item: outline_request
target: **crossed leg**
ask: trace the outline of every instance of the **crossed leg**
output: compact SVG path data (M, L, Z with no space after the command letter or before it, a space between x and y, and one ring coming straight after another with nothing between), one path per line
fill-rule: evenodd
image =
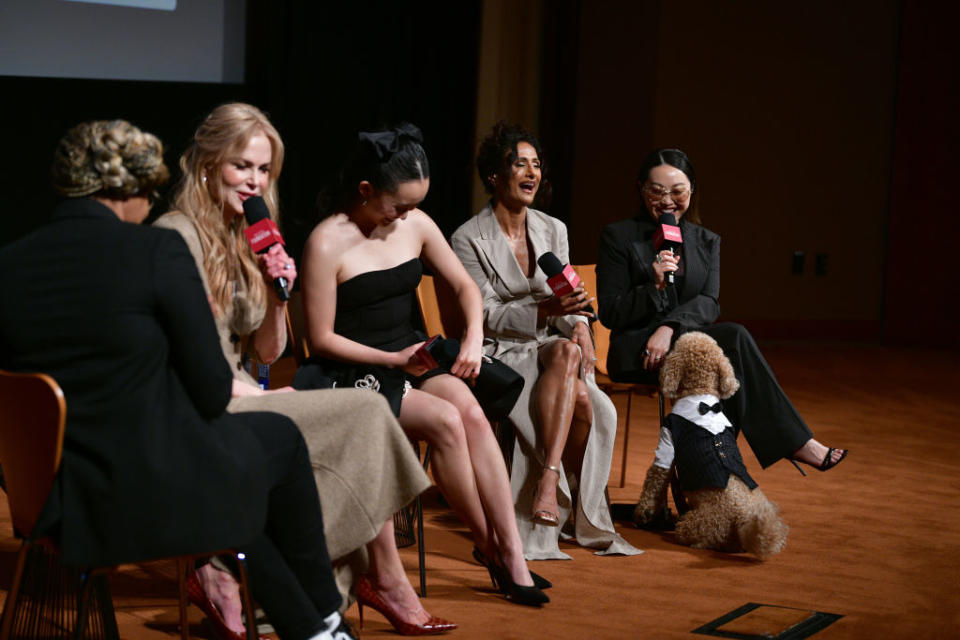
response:
M579 474L584 452L592 423L592 407L586 385L579 375L581 354L578 345L568 340L558 340L544 347L539 354L543 369L535 390L540 430L545 452L544 470L540 478L533 506L534 513L540 511L552 514L558 514L557 491L558 475L548 468L559 466L561 459L567 468Z

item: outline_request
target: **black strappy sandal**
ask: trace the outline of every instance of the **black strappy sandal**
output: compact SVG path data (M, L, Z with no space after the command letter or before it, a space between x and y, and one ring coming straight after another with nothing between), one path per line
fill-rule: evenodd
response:
M838 449L830 447L820 465L813 465L801 460L790 459L790 461L804 477L807 475L797 462L801 462L819 471L824 472L834 467L838 464L848 455L849 451L848 449ZM838 450L843 452L836 461L832 460L833 453Z

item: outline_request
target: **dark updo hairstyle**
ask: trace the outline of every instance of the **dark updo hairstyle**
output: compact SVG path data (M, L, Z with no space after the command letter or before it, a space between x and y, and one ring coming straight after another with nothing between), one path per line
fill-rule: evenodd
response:
M517 160L519 143L526 142L534 148L541 163L541 182L537 197L537 203L548 203L551 192L551 188L546 176L547 172L540 143L532 134L521 125L499 121L493 128L491 132L481 141L477 156L477 167L479 176L485 189L494 198L496 189L492 176L508 173L513 162Z
M423 145L423 137L419 128L409 123L405 123L390 129L359 133L356 145L340 172L336 185L320 193L317 200L318 207L322 216L345 211L359 195L357 189L360 182L367 181L378 192L395 192L399 185L406 182L428 179L430 175L429 163Z
M676 168L683 172L689 180L691 185L691 198L686 212L682 218L696 224L700 224L701 222L697 206L697 183L695 170L687 154L680 149L670 148L656 149L646 156L639 168L637 179L637 188L642 192L643 187L649 176L651 170L657 166L668 165ZM650 214L646 207L645 200L641 200L643 209L649 216Z

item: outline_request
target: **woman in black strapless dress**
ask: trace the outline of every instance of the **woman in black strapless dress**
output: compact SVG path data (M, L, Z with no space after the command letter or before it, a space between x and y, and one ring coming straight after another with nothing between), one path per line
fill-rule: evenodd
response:
M431 443L433 475L445 498L474 534L476 558L488 567L496 586L512 601L536 606L550 600L542 591L549 583L528 571L517 526L506 467L487 419L464 381L479 374L483 336L481 294L433 221L417 207L429 189L429 169L418 128L406 124L394 130L360 134L357 146L341 174L340 187L324 208L328 214L307 239L303 259L303 295L311 350L319 357L311 366L340 385L368 387L385 395L397 413L400 424L410 436ZM459 355L449 370L429 370L413 356L426 338L412 327L415 304L414 292L422 274L421 258L453 288L466 319Z
M428 337L412 325L412 318L416 312L415 292L423 272L421 260L415 257L393 267L361 273L337 285L334 333L355 342L388 352L398 352L412 345L424 342ZM319 356L310 359L299 372L294 386L309 387L318 376L329 378L335 387L350 387L369 388L379 392L386 397L395 415L400 415L402 398L406 391L414 387L419 388L426 379L449 371L439 368L432 369L420 375L414 375L402 369L367 363L355 363Z

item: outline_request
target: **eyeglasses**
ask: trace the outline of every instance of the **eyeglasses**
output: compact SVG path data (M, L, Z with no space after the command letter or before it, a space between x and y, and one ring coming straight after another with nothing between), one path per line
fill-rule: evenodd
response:
M682 202L689 198L692 192L690 188L685 186L678 186L669 190L659 185L653 184L651 185L646 185L641 189L654 201L661 201L669 195L674 202Z
M511 164L512 168L519 170L527 169L528 163L526 160L518 160ZM536 170L540 170L542 169L540 161L533 161L529 164Z

